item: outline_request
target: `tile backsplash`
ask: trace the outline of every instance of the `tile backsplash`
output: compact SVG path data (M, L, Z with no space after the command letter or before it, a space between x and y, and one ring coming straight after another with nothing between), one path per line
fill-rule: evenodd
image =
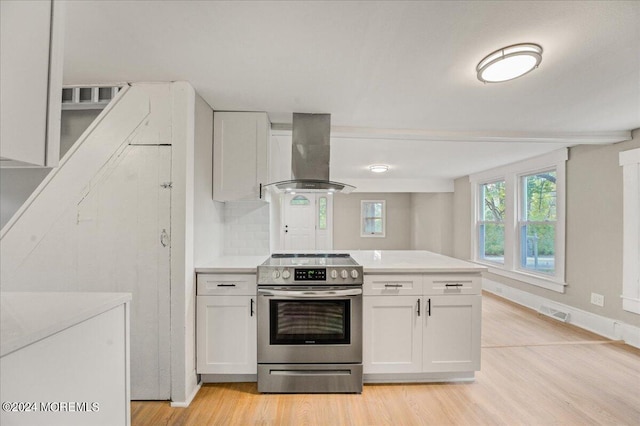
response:
M224 255L256 255L269 254L270 250L269 221L269 205L261 201L243 201L239 202L228 202L224 203Z

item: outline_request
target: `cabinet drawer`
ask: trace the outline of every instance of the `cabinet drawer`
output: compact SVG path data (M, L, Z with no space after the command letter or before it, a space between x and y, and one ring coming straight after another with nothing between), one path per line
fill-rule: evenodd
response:
M365 275L364 280L363 291L364 295L422 295L423 279L421 275Z
M424 275L424 294L427 295L452 294L481 294L481 276L470 274L466 275L460 274L454 275Z
M197 274L197 295L256 295L256 274Z

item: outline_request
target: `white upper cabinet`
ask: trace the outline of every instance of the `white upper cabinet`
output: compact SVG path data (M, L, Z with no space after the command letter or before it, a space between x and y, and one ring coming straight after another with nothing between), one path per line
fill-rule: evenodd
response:
M3 1L0 5L0 155L2 166L41 166L54 167L58 164L59 152L63 54L64 2L48 0L36 1Z
M217 201L248 200L256 200L264 197L264 187L261 192L261 185L269 184L270 124L267 114L263 112L214 112L213 165L213 199Z
M270 174L270 182L275 182L291 180L292 174L292 140L291 136L285 136L276 134L271 136Z

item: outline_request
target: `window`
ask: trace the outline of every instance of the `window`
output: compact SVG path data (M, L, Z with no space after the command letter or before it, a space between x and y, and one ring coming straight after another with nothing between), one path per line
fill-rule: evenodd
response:
M361 237L385 237L385 200L363 200L361 203Z
M621 152L619 156L620 164L623 168L623 282L622 301L624 310L640 314L640 148Z
M479 209L478 235L479 247L479 258L491 262L504 264L504 225L505 203L505 180L483 184L480 189L481 195Z
M318 229L323 230L327 230L327 199L326 195L318 198Z
M567 158L567 149L562 149L551 153L470 176L473 203L476 207L473 218L474 230L472 241L473 260L488 265L491 272L560 292L564 292L564 211L565 165Z
M520 205L518 225L520 242L519 247L520 268L553 276L555 271L556 198L556 170L551 170L530 175L520 177L520 190L518 194Z
M293 205L308 205L310 204L310 200L307 198L301 195L297 195L290 200L290 204Z

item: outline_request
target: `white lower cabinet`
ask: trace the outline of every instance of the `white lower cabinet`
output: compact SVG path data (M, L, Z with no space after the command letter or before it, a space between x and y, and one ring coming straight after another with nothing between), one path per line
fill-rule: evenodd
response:
M451 296L424 296L425 309L422 346L423 372L452 372L475 371L480 369L481 302L481 295L453 295Z
M363 339L363 363L364 373L413 373L422 371L422 342L423 336L421 319L417 314L417 306L420 296L364 296L363 313L364 334Z
M197 374L257 374L257 326L255 306L255 296L232 296L197 296Z
M450 294L430 294L410 296L396 295L382 295L369 288L369 296L365 287L363 319L363 368L365 374L410 373L443 373L472 372L480 369L481 303L481 295L460 293ZM425 287L425 293L433 293L432 287ZM425 275L425 282L429 282Z

